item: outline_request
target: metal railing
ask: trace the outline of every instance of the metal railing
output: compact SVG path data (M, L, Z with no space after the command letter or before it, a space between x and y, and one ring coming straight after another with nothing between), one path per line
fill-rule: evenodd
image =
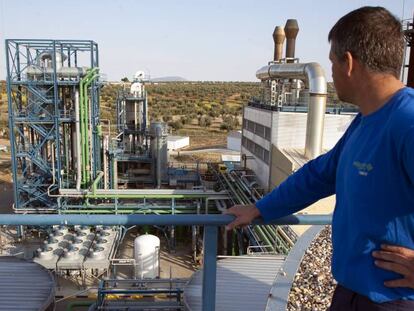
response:
M26 215L2 214L0 217L0 225L14 225L18 226L22 225L39 226L62 225L121 225L125 226L140 225L195 225L204 226L204 257L202 299L202 311L214 311L216 299L216 280L218 227L226 225L234 220L234 216L228 215L85 215L81 214L71 215ZM332 219L332 215L290 215L273 221L266 224L281 225L320 225L331 224ZM263 220L259 219L253 222L257 225L263 224Z

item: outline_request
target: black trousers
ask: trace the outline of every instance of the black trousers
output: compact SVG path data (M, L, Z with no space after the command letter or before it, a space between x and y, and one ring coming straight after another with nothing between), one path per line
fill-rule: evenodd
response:
M333 296L331 305L328 311L414 311L414 301L403 300L399 300L383 303L376 303L364 296L347 289L341 285L337 285Z

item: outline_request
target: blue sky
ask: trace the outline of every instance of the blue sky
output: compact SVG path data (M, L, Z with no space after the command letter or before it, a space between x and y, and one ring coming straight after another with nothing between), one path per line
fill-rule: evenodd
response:
M255 71L272 59L273 45L272 33L276 25L284 25L287 18L297 18L300 29L296 46L296 55L303 62L317 61L324 67L329 81L331 75L328 57L329 47L327 36L330 29L339 17L354 9L364 5L380 5L386 7L401 19L404 5L404 18L412 18L414 10L414 0L361 1L353 0L289 0L285 1L249 0L212 0L208 1L190 0L158 0L154 1L126 0L83 0L61 1L41 0L0 0L0 39L3 45L6 38L90 39L99 43L100 63L101 69L107 76L109 80L118 80L125 76L132 77L137 70L143 70L150 73L151 77L170 76L181 76L190 80L239 81L256 81ZM5 78L4 46L0 50L0 80Z

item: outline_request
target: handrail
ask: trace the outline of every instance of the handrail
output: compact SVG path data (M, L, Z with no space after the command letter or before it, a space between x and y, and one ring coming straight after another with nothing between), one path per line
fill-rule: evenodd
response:
M226 225L236 218L231 215L86 215L82 214L68 215L30 215L0 214L0 225L26 225L37 226L60 225L122 225L126 226L135 225L204 225L204 255L202 297L202 311L214 311L216 304L216 287L217 253L218 227ZM266 224L284 225L288 224L295 225L314 225L331 224L332 220L332 215L292 215L274 220ZM262 219L257 219L252 223L258 225L264 224Z
M133 225L194 225L217 226L222 226L227 224L234 220L234 216L230 215L145 215L96 215L74 214L68 215L64 214L56 215L34 215L0 214L0 225L26 225L37 226L60 225L122 225L126 226ZM259 225L267 224L282 225L319 225L330 224L332 219L332 215L290 215L265 223L260 219L255 220L252 224Z

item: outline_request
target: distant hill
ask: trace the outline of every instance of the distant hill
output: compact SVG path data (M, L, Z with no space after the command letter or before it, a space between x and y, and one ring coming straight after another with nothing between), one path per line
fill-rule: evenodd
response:
M151 82L179 82L188 81L188 80L182 77L178 76L167 76L165 77L160 77L151 79Z

